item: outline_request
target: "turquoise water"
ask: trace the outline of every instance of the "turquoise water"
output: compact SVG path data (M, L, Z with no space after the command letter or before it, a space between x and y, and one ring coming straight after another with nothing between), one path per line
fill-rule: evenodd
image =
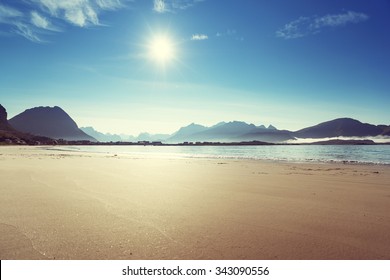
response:
M375 145L371 146L359 145L328 145L324 146L316 145L293 145L291 146L78 146L56 147L52 149L62 149L85 152L104 153L115 155L127 155L138 158L222 158L272 160L298 162L339 162L352 163L375 164L383 164L390 165L390 145Z

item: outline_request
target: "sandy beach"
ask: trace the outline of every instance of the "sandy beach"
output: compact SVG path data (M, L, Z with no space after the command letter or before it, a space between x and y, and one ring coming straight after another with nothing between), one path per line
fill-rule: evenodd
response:
M390 259L390 166L299 163L228 159L138 158L121 155L86 153L49 150L37 147L16 147L0 147L0 259Z

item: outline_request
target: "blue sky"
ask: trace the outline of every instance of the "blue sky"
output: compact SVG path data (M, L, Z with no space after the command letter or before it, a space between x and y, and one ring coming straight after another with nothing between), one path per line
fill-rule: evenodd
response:
M7 108L10 117L34 106L60 106L71 115L80 126L92 126L103 132L135 134L145 131L153 133L170 133L192 122L209 125L222 121L240 120L256 124L272 124L281 129L297 129L331 119L345 116L376 124L390 124L390 17L390 0L342 0L338 1L312 0L267 1L263 0L140 0L136 1L114 0L0 0L0 103Z

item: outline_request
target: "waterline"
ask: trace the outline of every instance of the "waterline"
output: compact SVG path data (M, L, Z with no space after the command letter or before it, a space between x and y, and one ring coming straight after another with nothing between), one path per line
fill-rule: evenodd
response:
M102 153L112 155L125 155L133 157L144 158L209 158L232 159L271 160L279 161L298 162L333 162L344 163L373 164L390 165L390 145L290 145L283 145L281 146L58 146L47 148L51 150L60 150L77 152Z

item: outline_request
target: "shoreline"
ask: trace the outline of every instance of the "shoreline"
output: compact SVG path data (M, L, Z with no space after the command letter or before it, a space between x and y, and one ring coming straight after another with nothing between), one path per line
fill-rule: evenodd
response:
M176 153L175 156L169 154L172 158L197 159L214 159L241 160L268 161L276 163L292 163L298 164L302 163L323 164L335 164L358 165L369 165L390 166L390 163L380 162L348 160L331 160L301 159L302 160L294 159L290 159L264 158L252 156L224 156L210 155L204 154L200 155L192 156L188 154L180 153ZM73 146L65 145L63 146L51 146L53 147L42 146L36 147L44 150L57 151L69 152L86 153L105 154L110 152L89 151L80 149L78 150L75 149L57 148L54 147L86 147L84 146ZM127 152L121 153L117 153L111 152L114 154L131 157L143 155L151 157L149 152L137 153ZM160 156L165 155L167 156L162 158L169 158L168 154L160 153ZM117 147L116 145L112 146L104 145L101 147ZM160 147L158 146L145 146L148 147ZM153 156L156 158L161 158L155 155ZM120 147L126 147L125 145ZM236 147L242 147L241 145ZM310 144L309 146L314 146Z
M294 164L329 164L344 165L381 166L390 167L390 163L384 162L362 161L353 160L313 159L290 159L268 158L252 156L236 156L220 155L204 154L192 155L184 153L154 153L149 151L139 152L98 151L84 150L82 148L91 146L87 145L63 145L47 146L49 145L39 146L11 145L13 146L0 146L0 151L9 148L13 149L47 151L70 153L98 155L106 155L119 156L136 159L142 158L143 159L206 159L215 160L237 160L261 162L269 162L277 164L279 163ZM147 146L139 145L140 148L145 147L150 148L159 147L161 146ZM106 145L98 146L96 147L119 147L115 145L110 146ZM130 147L134 147L134 145L127 146L123 145L119 145L120 148ZM171 147L189 147L187 146L175 146L168 146ZM310 147L314 145L306 145Z
M134 158L118 155L44 150L28 147L21 149L0 149L0 192L0 259L390 259L390 241L387 236L390 231L390 168L380 165L364 165L275 162L255 160L173 158Z

